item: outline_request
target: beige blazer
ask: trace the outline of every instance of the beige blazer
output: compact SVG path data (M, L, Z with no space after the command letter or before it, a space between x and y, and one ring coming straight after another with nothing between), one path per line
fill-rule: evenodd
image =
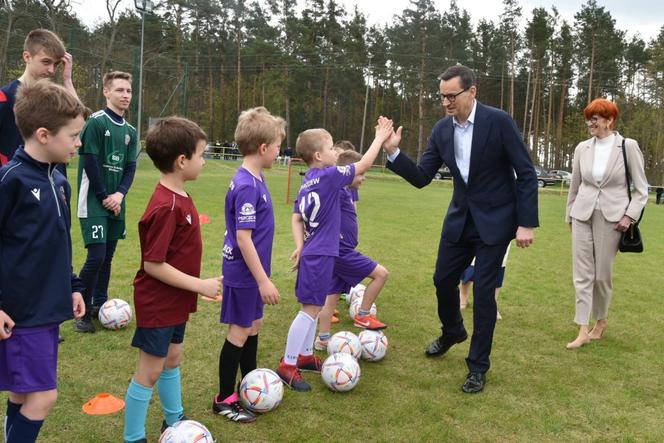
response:
M602 182L598 185L594 179L592 173L595 149L595 137L577 144L574 154L572 176L567 202L566 221L571 224L571 217L581 221L587 221L592 215L598 199L601 211L605 219L610 222L617 222L625 215L637 220L648 199L647 184L644 168L644 159L636 140L625 138L625 145L628 165L633 186L631 204L627 194L624 162L621 150L623 138L618 132L614 131L616 144L610 154Z

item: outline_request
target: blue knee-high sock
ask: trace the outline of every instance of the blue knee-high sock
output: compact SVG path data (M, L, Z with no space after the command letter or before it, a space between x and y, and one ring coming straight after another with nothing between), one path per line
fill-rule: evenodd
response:
M179 366L175 368L163 370L157 384L160 399L166 423L170 426L179 420L182 416L183 411L181 391L180 371Z
M4 422L4 437L6 441L10 429L16 416L19 412L22 404L13 403L8 398L7 403L7 407L6 414Z
M7 443L32 443L36 442L40 430L45 420L31 420L22 415L20 412L17 412L7 437Z
M152 388L143 386L132 379L129 385L125 399L125 413L124 440L127 442L132 442L145 438L145 423L150 400L153 392Z

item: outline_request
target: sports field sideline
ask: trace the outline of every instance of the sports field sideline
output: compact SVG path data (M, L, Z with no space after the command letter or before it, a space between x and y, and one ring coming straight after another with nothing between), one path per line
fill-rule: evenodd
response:
M459 390L466 374L465 359L469 340L439 359L426 359L423 348L440 332L431 277L442 223L452 190L450 181L435 182L419 191L390 173L372 172L359 193L360 250L387 267L391 276L376 304L391 344L386 358L378 363L363 362L360 384L347 395L328 391L315 373L304 375L314 385L311 393L286 392L281 406L249 425L234 424L210 412L211 400L218 387L218 356L226 328L218 323L220 304L199 300L199 312L191 317L187 330L182 377L185 414L207 426L218 441L423 441L478 442L663 441L662 408L664 401L662 354L661 292L664 285L664 207L648 203L642 225L646 253L618 255L614 270L614 295L606 338L573 352L564 347L575 335L570 236L564 217L566 194L555 188L540 190L540 228L536 230L534 246L526 250L512 248L499 305L504 319L497 324L487 386L483 394L468 396ZM122 331L99 330L95 335L73 333L71 321L60 327L65 341L60 347L59 400L45 424L39 442L117 442L122 440L123 415L89 416L81 412L82 404L101 391L123 398L137 361L137 350L129 346L135 324ZM276 226L272 277L282 296L280 305L266 308L264 328L260 335L258 367L275 368L282 354L288 327L298 306L293 294L294 278L288 259L294 247L289 225L293 205L285 203L287 172L282 166L265 173L274 203ZM213 223L202 226L204 252L202 277L210 277L220 273L224 226L223 207L227 186L239 162L208 161L198 181L187 185L200 213L207 214ZM132 281L141 259L136 224L159 177L148 158L141 157L135 181L127 198L127 240L118 243L108 297L132 301ZM157 442L162 417L158 402L153 400L147 424L149 442ZM76 273L86 257L75 216L72 232ZM342 323L332 330L356 330L342 308ZM467 328L472 329L472 303L464 313ZM75 165L69 165L69 175L74 177Z

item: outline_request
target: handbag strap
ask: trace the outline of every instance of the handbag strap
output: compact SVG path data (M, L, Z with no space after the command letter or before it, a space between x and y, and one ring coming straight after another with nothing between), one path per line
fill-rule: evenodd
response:
M625 172L628 196L630 203L632 199L631 192L631 176L629 170L626 153L625 143L625 139L623 136L622 143L622 152L624 163ZM638 225L642 218L644 210L642 210L638 220L633 225Z

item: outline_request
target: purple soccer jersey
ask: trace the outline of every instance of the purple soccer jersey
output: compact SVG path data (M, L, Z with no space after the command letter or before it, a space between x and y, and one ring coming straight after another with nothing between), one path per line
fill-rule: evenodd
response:
M345 166L329 167L323 169L313 168L308 170L295 202L294 212L300 214L304 222L305 232L305 241L301 256L312 255L338 256L339 252L340 224L340 202L339 191L352 182L355 175L355 168L353 164Z
M340 250L342 255L344 251L354 250L357 247L359 242L358 237L359 228L358 230L357 216L353 198L352 188L344 188L339 191L340 205L340 212L341 216L340 223Z
M270 195L263 177L257 178L241 166L231 181L225 200L225 211L226 231L224 237L222 273L224 278L224 285L237 288L251 288L259 286L245 263L238 245L236 231L240 229L252 229L252 239L262 265L267 275L271 275L271 261L274 232L274 213Z

